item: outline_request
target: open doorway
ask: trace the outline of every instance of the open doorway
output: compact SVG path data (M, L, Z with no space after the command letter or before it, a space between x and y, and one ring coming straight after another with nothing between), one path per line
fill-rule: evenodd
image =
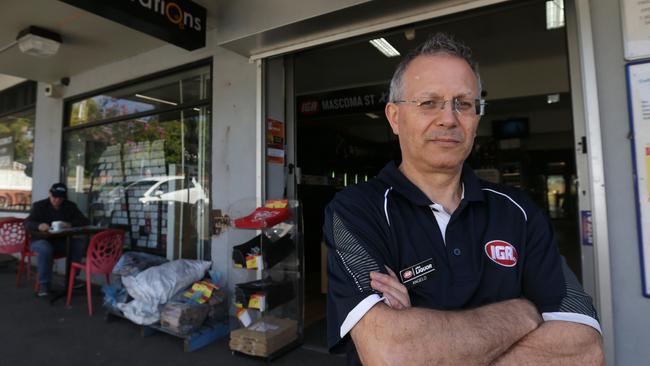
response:
M449 16L305 51L292 55L295 102L296 165L300 168L300 180L297 184L297 195L303 205L305 237L305 325L318 324L325 315L325 253L321 242L324 206L344 187L373 178L388 161L400 159L399 145L384 115L389 81L400 57L386 57L369 44L370 39L384 38L403 55L423 41L428 34L443 30L471 46L478 61L488 104L487 114L482 118L469 164L484 179L514 186L524 190L551 218L560 250L575 273L581 277L581 269L574 127L569 74L566 30L561 24L549 29L546 1L523 1Z

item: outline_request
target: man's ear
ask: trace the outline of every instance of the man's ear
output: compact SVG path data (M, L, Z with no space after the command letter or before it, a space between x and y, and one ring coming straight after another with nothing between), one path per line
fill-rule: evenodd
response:
M387 103L385 109L385 114L388 120L392 130L395 135L399 135L399 118L398 107L396 104L392 103Z

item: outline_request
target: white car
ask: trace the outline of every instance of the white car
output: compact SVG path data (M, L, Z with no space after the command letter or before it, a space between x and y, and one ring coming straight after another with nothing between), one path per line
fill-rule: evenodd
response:
M200 203L205 204L209 203L209 199L203 187L199 184L195 178L192 178L192 187L182 189L185 180L184 176L164 176L156 177L146 178L137 182L141 187L145 181L151 182L151 187L138 199L142 203L146 203L164 201L173 201L194 204Z

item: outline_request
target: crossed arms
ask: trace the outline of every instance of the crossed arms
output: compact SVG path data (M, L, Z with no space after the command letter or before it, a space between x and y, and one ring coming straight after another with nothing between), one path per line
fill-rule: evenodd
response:
M391 307L379 302L371 308L351 330L351 335L361 360L365 365L420 365L424 364L453 365L604 365L604 360L600 335L594 328L583 324L560 321L542 321L537 309L526 299L514 299L491 304L469 310L453 311L443 311L410 307L407 290L396 278L378 273L371 274L373 288L381 292L389 299Z

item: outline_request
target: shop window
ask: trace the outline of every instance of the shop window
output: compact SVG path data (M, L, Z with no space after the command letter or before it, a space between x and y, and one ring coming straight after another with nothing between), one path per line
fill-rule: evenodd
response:
M126 230L126 243L131 249L145 251L171 258L203 258L209 246L208 221L210 199L210 140L209 136L210 106L209 100L210 68L206 66L127 87L67 103L70 126L64 129L64 175L70 190L70 198L86 211L93 223ZM106 95L120 96L111 102L114 107L94 103ZM153 101L147 103L135 94L156 98L176 105ZM79 113L84 102L88 112ZM186 80L201 80L198 84ZM121 93L130 89L130 94Z
M0 93L0 210L19 211L28 211L31 205L32 183L32 168L34 144L34 132L35 112L33 103L35 98L35 82L25 82Z
M150 114L160 110L174 109L181 105L199 102L205 99L209 90L209 85L206 81L210 74L190 70L176 73L142 83L105 91L97 95L90 96L72 103L66 116L66 126L74 126L104 120L119 118L125 118L132 115Z

